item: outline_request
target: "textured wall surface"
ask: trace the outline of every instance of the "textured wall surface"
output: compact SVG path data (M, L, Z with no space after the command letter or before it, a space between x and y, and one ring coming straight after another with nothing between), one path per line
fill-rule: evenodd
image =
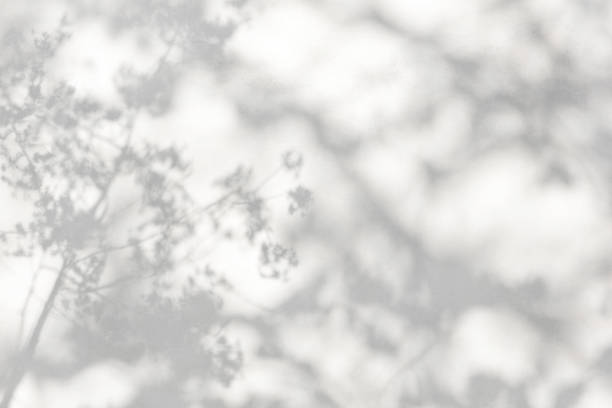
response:
M5 1L0 8L0 408L239 408L322 407L600 408L612 406L612 165L612 6L605 0L48 0Z

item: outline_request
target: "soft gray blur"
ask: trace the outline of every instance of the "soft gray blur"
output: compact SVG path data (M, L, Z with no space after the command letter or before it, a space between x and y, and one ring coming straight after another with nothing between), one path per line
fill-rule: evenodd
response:
M603 0L35 0L4 2L0 16L0 250L0 393L18 382L10 408L180 408L245 407L600 408L612 406L612 78L612 4ZM32 356L27 353L47 304L50 310Z

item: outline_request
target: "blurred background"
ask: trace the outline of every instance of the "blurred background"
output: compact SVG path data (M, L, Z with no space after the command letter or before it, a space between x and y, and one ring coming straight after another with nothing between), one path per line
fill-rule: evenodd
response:
M0 17L3 72L19 72L27 63L44 59L43 82L68 84L76 97L132 113L134 139L163 146L177 146L191 165L190 176L182 181L194 200L205 205L220 193L216 181L243 165L253 169L256 180L264 180L260 192L269 207L269 220L275 234L294 248L299 260L280 276L265 275L256 248L247 241L220 241L204 225L199 229L196 264L211 266L201 286L213 289L216 307L204 302L169 311L166 320L150 323L158 329L144 332L145 340L165 339L154 354L99 345L96 339L143 324L141 317L85 329L72 314L51 313L33 363L18 389L11 407L466 407L600 408L612 405L611 239L610 180L612 180L612 11L609 2L601 0L85 0L6 2ZM45 262L40 252L28 257L3 257L0 270L0 373L8 372L21 332L31 330L53 281L53 275L39 266ZM196 347L216 350L201 362L175 333L189 313L211 330ZM5 187L0 188L0 229L10 229L15 220L27 219L31 208ZM51 53L44 46L23 51L44 33L64 33ZM286 151L303 160L300 171L277 174ZM141 316L144 312L127 299L115 304L114 316ZM313 196L286 196L297 183ZM6 74L2 89L20 101ZM228 214L227 232L244 221ZM176 281L185 278L178 269L169 276ZM23 300L32 297L25 314ZM31 275L40 270L34 286Z

